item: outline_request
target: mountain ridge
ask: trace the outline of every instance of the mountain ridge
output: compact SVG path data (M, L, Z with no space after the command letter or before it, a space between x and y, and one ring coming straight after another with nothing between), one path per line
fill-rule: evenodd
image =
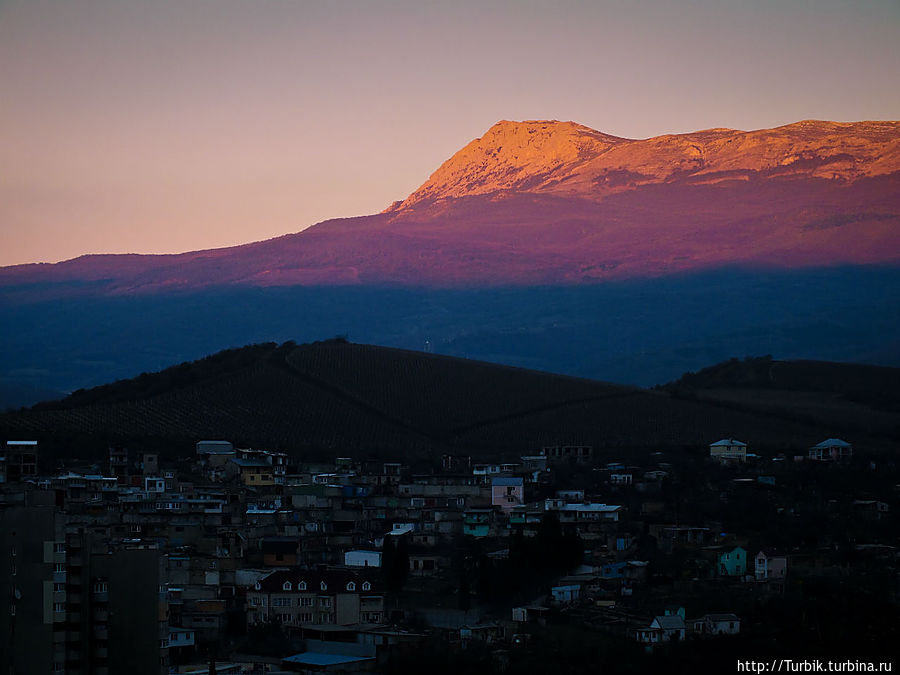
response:
M382 285L443 287L597 283L603 280L658 276L737 265L780 268L846 265L900 264L900 121L847 122L803 121L780 127L746 132L721 128L635 140L608 135L571 121L500 121L444 162L418 190L380 214L328 220L293 234L232 247L154 256L134 254L85 256L59 263L0 268L0 299L102 294L158 293L240 285L259 286Z
M613 136L570 121L536 120L517 122L502 120L450 157L410 196L386 209L386 213L410 208L419 203L455 197L512 190L601 198L622 189L677 178L698 177L735 171L758 172L780 170L784 173L850 181L900 170L900 122L881 121L837 122L806 120L774 128L749 131L715 128L680 134L667 134L646 139L632 139ZM717 179L735 180L734 173Z

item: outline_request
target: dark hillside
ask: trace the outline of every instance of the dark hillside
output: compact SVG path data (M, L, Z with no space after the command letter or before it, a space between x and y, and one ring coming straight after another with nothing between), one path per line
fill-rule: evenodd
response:
M708 389L740 387L803 391L835 392L850 396L860 395L865 392L880 396L895 396L900 388L900 368L858 364L803 360L775 360L770 356L732 359L703 369L695 373L687 373L666 388Z
M288 356L287 363L298 372L323 386L332 387L353 399L380 411L388 417L425 430L432 434L445 435L484 421L508 417L518 418L539 411L641 391L636 388L473 361L419 352L363 345L328 342L299 347Z
M688 373L662 388L677 397L713 402L738 409L760 411L796 421L819 424L829 424L837 430L870 432L900 438L900 368L805 360L781 361L766 357L732 359L693 373Z
M728 436L742 438L755 449L786 450L802 448L845 429L824 420L793 418L776 397L758 408L664 391L651 391L437 355L349 343L338 339L305 345L267 343L219 353L205 359L73 394L62 401L40 404L31 409L0 415L0 438L38 438L62 448L73 439L100 450L109 442L138 442L163 448L186 447L202 438L225 438L245 446L321 454L374 453L413 458L451 449L492 457L538 451L542 445L587 444L612 450L629 449L703 448L709 441ZM875 428L860 427L848 440L872 447L889 447L892 427L887 423Z

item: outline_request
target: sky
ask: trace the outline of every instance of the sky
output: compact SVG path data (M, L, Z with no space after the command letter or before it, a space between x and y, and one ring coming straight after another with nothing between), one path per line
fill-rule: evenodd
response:
M569 119L614 135L637 138L716 127L761 129L810 118L835 120L900 119L900 0L517 0L367 0L319 2L292 0L0 0L0 265L57 261L88 253L165 253L233 245L296 232L324 219L376 213L415 190L444 160L500 119Z

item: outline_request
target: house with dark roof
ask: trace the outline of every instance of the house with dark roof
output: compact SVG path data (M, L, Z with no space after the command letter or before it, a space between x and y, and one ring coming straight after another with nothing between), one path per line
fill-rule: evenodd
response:
M279 570L259 579L247 592L247 616L248 626L268 621L277 621L287 628L299 628L305 625L350 625L363 623L376 624L384 621L384 597L381 585L376 576L359 571L343 570Z
M674 639L683 640L685 637L686 627L683 616L677 614L656 616L648 626L635 629L635 639L639 642L646 644L655 644L663 642L667 642Z

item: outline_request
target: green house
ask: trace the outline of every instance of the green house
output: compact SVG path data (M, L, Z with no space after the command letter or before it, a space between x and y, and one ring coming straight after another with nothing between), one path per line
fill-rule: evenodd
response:
M720 553L718 556L718 567L720 576L725 576L740 577L746 575L747 571L747 551L741 547L735 547L733 550Z

